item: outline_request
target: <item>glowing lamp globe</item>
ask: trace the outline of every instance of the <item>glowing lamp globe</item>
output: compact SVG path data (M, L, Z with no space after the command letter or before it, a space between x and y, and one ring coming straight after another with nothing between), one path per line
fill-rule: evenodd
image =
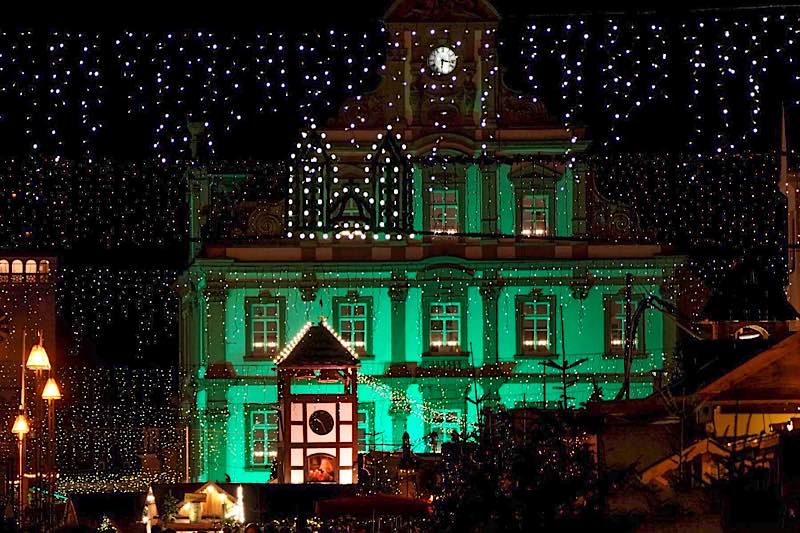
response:
M47 400L60 400L62 397L61 392L56 381L52 377L48 379L42 392L42 399Z
M16 418L12 427L12 433L17 435L21 440L30 430L28 420L24 414L20 413Z
M26 364L27 369L36 371L43 370L50 370L51 367L47 353L41 344L36 344L31 349Z

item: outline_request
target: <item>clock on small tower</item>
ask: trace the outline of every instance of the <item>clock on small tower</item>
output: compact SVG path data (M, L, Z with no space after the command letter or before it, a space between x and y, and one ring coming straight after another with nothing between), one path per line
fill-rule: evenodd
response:
M323 320L316 324L308 323L282 353L277 364L278 403L281 414L281 426L279 432L278 456L280 463L281 482L294 484L317 483L351 484L357 482L357 366L359 362L356 354Z

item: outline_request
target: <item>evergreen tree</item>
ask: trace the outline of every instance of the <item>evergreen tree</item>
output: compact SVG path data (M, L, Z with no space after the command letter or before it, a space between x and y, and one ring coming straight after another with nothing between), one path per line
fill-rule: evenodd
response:
M490 416L490 423L483 428L477 441L446 445L441 492L434 500L433 525L437 531L470 532L476 531L519 532L537 530L562 530L594 516L600 511L601 491L593 452L586 441L586 435L571 412L550 413L540 412L531 420L515 421L509 412L503 411Z

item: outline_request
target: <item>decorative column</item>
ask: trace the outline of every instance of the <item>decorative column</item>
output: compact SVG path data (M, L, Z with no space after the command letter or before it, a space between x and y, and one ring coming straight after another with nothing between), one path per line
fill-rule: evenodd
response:
M406 305L409 285L402 274L394 272L392 276L393 282L388 289L388 293L391 303L391 363L404 363L406 359Z
M213 382L207 387L208 399L206 413L206 435L207 449L206 462L209 481L226 482L227 468L227 449L228 445L227 432L229 413L226 395L227 385L219 382Z
M481 179L481 233L486 234L497 234L497 220L498 216L497 209L498 198L497 189L497 165L493 164L482 164L479 168Z
M204 290L206 314L204 322L206 333L206 351L204 360L209 366L218 363L223 363L225 360L225 317L227 293L227 289L222 280L216 281L208 281Z
M178 426L184 433L181 440L183 451L181 455L183 460L180 466L183 473L185 482L198 481L202 466L202 426L200 422L200 413L197 406L197 394L199 385L197 376L185 373L181 377L181 408Z
M389 409L389 414L392 421L391 446L395 447L398 443L402 442L403 435L406 431L407 425L407 420L411 410L411 406L405 390L392 390L391 403Z
M573 184L573 202L572 225L572 234L575 236L584 236L587 232L587 184L590 177L588 169L585 163L576 163L571 170L571 176L567 176L568 180L571 177Z
M498 346L498 333L497 329L498 315L498 299L500 291L500 285L496 271L486 271L484 274L484 280L479 289L482 300L483 314L483 331L484 335L483 358L483 364L489 363L496 364L499 362Z

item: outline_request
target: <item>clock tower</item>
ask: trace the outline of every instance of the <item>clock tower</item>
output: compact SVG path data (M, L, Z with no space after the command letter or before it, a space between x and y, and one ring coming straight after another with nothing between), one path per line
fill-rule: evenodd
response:
M280 481L293 484L312 483L350 484L357 482L357 375L356 368L359 363L356 353L323 321L316 324L308 323L284 349L277 363L278 402L280 417L278 452Z
M496 150L502 146L504 140L560 140L582 135L582 130L566 131L547 111L538 99L514 91L505 85L498 59L497 32L501 17L487 0L395 0L384 16L388 44L386 62L381 74L382 80L374 91L348 99L342 106L338 115L329 121L325 130L332 145L375 140L375 131L385 130L387 126L400 133L412 152L425 153L438 141L439 146L470 154Z
M431 1L415 1L399 0L392 5L385 16L390 43L386 68L396 76L402 76L405 123L413 127L441 129L476 130L492 122L493 106L493 92L498 85L496 32L499 21L498 13L489 3L481 0Z

